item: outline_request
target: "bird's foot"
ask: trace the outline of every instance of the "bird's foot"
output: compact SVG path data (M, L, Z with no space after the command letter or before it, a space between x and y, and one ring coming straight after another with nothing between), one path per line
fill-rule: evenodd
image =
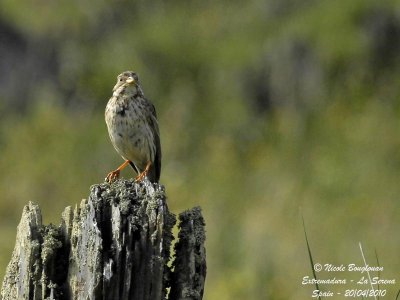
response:
M109 172L106 178L105 179L106 182L111 183L118 179L120 175L120 170L119 169L112 171L110 173Z
M111 183L118 179L120 175L120 171L124 169L130 162L131 161L127 160L122 164L115 170L109 173L105 179L106 182Z
M144 171L137 176L136 175L135 182L140 182L147 176L148 170L146 170Z
M141 182L147 175L149 171L151 164L151 162L148 162L144 171L139 174L135 179L135 182Z

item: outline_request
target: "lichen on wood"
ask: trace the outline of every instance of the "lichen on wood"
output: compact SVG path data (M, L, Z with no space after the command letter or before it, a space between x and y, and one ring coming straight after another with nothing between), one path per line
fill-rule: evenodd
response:
M179 215L179 230L178 241L175 245L175 254L173 280L174 284L171 289L171 299L193 299L200 300L203 296L206 273L206 256L204 244L205 240L205 224L200 207L196 207L184 212Z
M31 202L25 207L18 227L16 245L4 279L1 294L3 300L14 299L149 299L202 299L206 271L204 241L204 220L198 207L179 215L180 223L179 241L175 245L175 258L171 257L170 248L173 240L172 229L176 222L175 216L168 210L164 187L158 184L152 184L147 180L141 183L125 180L119 180L112 184L105 183L92 186L88 199L83 201L74 209L67 207L62 214L61 224L57 227L53 225L43 225L39 207Z

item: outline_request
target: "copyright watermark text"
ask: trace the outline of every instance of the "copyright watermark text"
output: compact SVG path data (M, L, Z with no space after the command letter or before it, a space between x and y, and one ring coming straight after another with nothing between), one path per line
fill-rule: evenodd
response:
M358 298L362 297L366 298L373 297L373 298L386 296L387 292L386 287L393 286L398 283L395 278L386 278L383 276L384 268L383 266L365 265L358 265L353 263L345 264L319 263L315 263L313 266L314 273L316 277L312 276L303 276L301 282L302 286L314 286L317 288L311 291L311 298L331 298L336 296Z

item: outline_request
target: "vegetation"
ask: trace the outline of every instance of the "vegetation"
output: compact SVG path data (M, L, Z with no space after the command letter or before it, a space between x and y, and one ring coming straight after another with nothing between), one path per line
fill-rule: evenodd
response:
M362 242L367 261L375 262L375 248L386 278L397 278L399 241L400 149L400 8L397 1L344 0L218 1L103 1L92 4L75 1L17 1L1 0L0 5L0 170L0 254L0 277L9 261L22 208L30 200L39 203L47 222L59 223L58 217L65 206L74 205L89 194L88 186L102 181L107 173L122 161L109 142L104 120L104 109L118 74L127 69L138 71L146 95L156 105L161 130L163 157L161 181L166 187L171 211L178 211L201 204L206 221L208 272L204 299L308 299L314 287L301 285L303 276L312 276L302 225L300 210L304 216L313 257L316 262L338 264L363 263L358 244ZM388 285L388 298L395 299L396 287ZM127 169L121 174L132 178L133 172Z

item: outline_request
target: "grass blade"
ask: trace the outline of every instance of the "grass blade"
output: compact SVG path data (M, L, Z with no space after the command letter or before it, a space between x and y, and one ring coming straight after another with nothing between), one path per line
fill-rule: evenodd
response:
M378 255L376 249L375 250L375 255L377 263L377 266L380 267L380 265ZM378 277L380 278L381 273L382 272L378 271ZM377 289L380 290L380 285L378 282ZM378 294L378 300L380 299L380 297Z
M317 282L317 278L316 273L314 267L314 263L310 247L306 231L305 223L303 215L301 214L303 224L303 228L305 236L306 244L307 244L307 248L309 256L310 264L311 262L311 267L314 279L316 280L316 284L315 282L316 288L319 292L320 290L319 286ZM321 298L318 294L318 299L321 300Z
M359 246L361 253L364 263L365 267L367 267L367 263L364 255L361 242L359 242ZM367 269L367 274L369 279L370 285L371 283L371 288L374 292L375 291L374 286L373 288L372 281L370 275L370 273ZM374 295L374 299L377 300L376 295Z

